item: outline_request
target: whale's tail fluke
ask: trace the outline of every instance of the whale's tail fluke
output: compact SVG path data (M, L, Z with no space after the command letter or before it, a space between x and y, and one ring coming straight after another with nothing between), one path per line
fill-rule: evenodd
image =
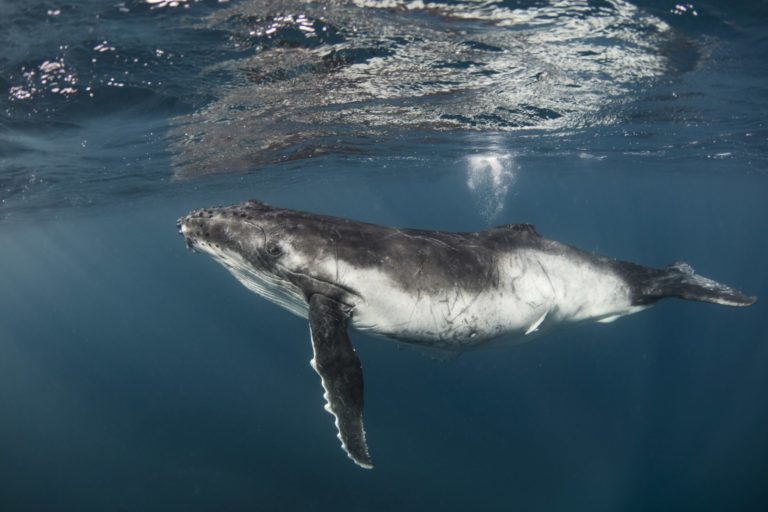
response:
M752 296L748 296L736 289L696 274L691 266L684 262L677 262L646 277L637 300L638 303L651 303L666 297L674 297L729 306L748 306L754 304L758 298Z

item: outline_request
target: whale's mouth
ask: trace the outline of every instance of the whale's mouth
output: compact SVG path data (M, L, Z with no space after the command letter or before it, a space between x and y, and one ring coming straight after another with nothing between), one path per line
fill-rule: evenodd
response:
M184 237L186 248L193 252L197 252L195 245L195 240L192 235L186 231L184 222L189 216L177 218L176 225L178 234Z

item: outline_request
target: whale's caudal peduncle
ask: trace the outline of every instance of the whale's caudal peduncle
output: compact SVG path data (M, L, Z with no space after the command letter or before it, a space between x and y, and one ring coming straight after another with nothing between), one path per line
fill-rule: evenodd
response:
M487 231L459 233L394 228L273 207L254 200L236 206L196 210L176 223L188 246L212 256L252 291L308 320L314 354L311 365L320 374L329 413L333 414L343 449L361 467L372 468L363 426L363 381L361 364L347 334L348 326L419 346L457 352L501 342L525 341L551 328L584 321L608 322L647 308L667 296L731 306L749 306L757 300L733 288L695 274L687 263L677 263L660 270L593 254L541 237L530 224L505 225Z

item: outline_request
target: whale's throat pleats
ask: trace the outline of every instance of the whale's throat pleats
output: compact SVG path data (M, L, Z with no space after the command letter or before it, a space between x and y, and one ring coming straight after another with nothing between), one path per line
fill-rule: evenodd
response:
M286 280L278 277L272 273L248 262L240 255L234 252L221 250L209 244L200 244L202 249L220 263L242 284L248 289L283 308L303 318L307 317L307 306L302 290Z

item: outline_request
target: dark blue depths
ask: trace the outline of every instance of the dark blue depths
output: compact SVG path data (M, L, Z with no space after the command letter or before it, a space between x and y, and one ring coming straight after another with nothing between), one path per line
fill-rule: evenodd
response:
M201 29L198 21L229 7L206 1L153 10L144 2L127 2L131 22L115 7L83 2L93 10L34 2L27 12L2 2L17 41L0 61L0 87L5 115L0 131L0 511L415 510L623 510L768 510L768 321L764 310L768 292L768 132L766 128L765 10L757 3L706 3L640 2L634 5L669 24L677 35L655 51L668 55L668 70L617 91L603 110L578 113L579 126L484 127L480 116L449 132L438 126L389 128L368 135L378 142L327 147L308 132L305 145L324 149L312 158L291 146L253 164L252 171L191 178L198 153L180 154L178 123L192 125L225 95L215 84L238 76L209 69L218 60L245 58L232 36L248 18L234 16L225 28ZM475 230L509 222L532 222L542 235L600 253L660 267L684 258L699 272L760 297L755 307L736 309L672 300L609 325L581 325L524 345L473 353L443 363L383 340L352 333L365 371L367 434L376 469L361 471L341 451L313 369L307 323L252 294L206 257L188 252L173 226L176 218L194 208L242 201L251 196L278 205L385 224L435 229ZM31 84L18 73L55 55L60 41L84 47L61 58L78 73L80 90L68 99L47 90L28 101L9 98ZM80 17L70 41L52 28L34 44L30 31L41 18L68 15ZM89 66L92 51L106 39L116 60ZM568 105L541 100L539 123L552 121L545 104L568 120ZM125 86L106 85L114 71L129 70ZM417 11L413 16L440 29L447 21ZM386 55L360 45L352 60ZM337 27L319 44L338 44L345 27ZM302 36L290 23L279 28L286 41ZM291 45L245 38L243 45ZM534 2L505 2L507 8L530 6ZM86 81L98 92L91 99L84 90Z

